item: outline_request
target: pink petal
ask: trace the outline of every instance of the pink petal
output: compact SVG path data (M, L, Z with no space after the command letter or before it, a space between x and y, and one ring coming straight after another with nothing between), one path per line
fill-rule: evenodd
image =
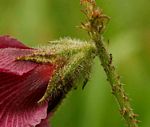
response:
M0 72L4 72L11 73L18 75L23 75L23 74L28 72L32 70L36 67L37 67L38 64L32 62L24 61L17 61L16 58L20 56L23 56L31 54L34 50L32 49L24 49L8 48L3 48L5 49L0 49Z
M49 81L52 76L55 67L54 66L49 64L50 65L40 65L33 70L21 76L2 72L0 72L0 127L33 127L39 124L40 124L41 120L46 118L47 116L47 111L48 105L49 104L45 103L41 105L37 104L37 102L43 95L47 87Z
M0 36L0 48L9 48L7 47L15 48L26 49L30 49L30 48L26 46L17 40L13 38L10 37L10 36L4 35L6 36Z
M42 119L41 123L36 126L37 127L50 127L48 120L48 118L47 118L43 120Z
M49 119L53 114L53 112L49 112L51 113L48 113L47 118L42 120L40 123L41 124L39 124L35 127L50 127L49 123L50 125L49 120Z

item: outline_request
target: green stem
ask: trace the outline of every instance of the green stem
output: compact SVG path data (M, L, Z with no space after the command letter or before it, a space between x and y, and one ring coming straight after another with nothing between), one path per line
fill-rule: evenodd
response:
M126 94L122 84L120 80L120 76L117 73L113 64L112 59L112 54L109 54L109 53L106 48L103 41L102 35L105 29L107 23L109 19L109 17L104 14L103 14L102 10L99 9L99 7L97 7L95 0L80 0L81 4L85 7L83 11L87 18L86 22L81 24L81 28L85 30L89 33L90 37L94 42L97 50L97 55L98 55L102 66L107 76L107 79L111 86L112 92L116 99L119 105L121 114L125 120L128 126L129 127L138 127L138 120L136 120L136 116L137 116L133 111L130 104L127 94Z
M112 62L112 54L109 54L109 53L106 49L105 45L104 45L102 37L98 37L98 35L95 39L95 36L93 39L97 48L98 55L101 62L102 67L103 67L105 72L107 76L107 79L111 86L112 92L116 99L118 103L120 108L120 112L123 117L126 121L128 125L128 127L138 127L138 121L136 120L136 116L138 115L134 114L134 113L131 107L127 94L126 94L122 84L120 80L120 76L118 75Z

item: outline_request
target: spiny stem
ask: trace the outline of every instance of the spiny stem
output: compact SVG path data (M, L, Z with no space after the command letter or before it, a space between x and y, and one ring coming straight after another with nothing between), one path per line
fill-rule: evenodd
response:
M112 55L107 52L109 51L107 51L103 42L101 38L97 39L96 41L95 39L95 44L97 48L98 53L101 63L102 67L103 67L105 72L107 76L107 79L110 84L112 89L112 93L115 97L119 104L120 108L120 112L122 116L123 116L126 121L128 125L128 127L138 127L138 121L136 120L136 116L137 116L133 111L130 104L129 99L126 93L120 80L120 76L118 75L112 62Z
M102 34L105 28L105 26L109 18L105 15L102 12L96 5L96 2L93 0L81 0L81 4L85 6L85 8L83 11L87 18L87 19L86 23L82 23L81 28L85 30L89 33L90 37L94 42L97 49L97 55L98 55L102 66L106 74L108 82L110 83L112 90L112 92L116 99L118 103L120 108L120 112L122 116L125 120L128 126L129 127L138 127L138 121L136 118L137 115L135 114L134 113L131 107L128 96L127 95L120 80L120 76L117 73L112 61L112 54L109 53L106 48L105 43L104 45Z

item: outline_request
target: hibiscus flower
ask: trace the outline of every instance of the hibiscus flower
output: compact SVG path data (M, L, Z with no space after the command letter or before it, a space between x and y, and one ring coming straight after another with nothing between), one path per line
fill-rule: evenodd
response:
M37 127L47 127L48 125L49 124L46 125L43 120L47 118L49 112L47 111L48 105L48 103L46 102L42 104L38 104L37 102L43 95L47 87L47 85L55 69L55 65L51 64L40 64L28 61L16 61L16 58L19 57L31 54L36 50L31 48L30 48L24 45L20 42L7 36L3 36L1 37L0 38L0 126L3 127L33 127L37 125ZM45 125L38 125L39 123L43 124Z
M57 106L65 96L70 89L76 85L77 80L84 76L86 80L88 76L91 64L90 65L90 61L93 57L92 53L94 48L89 44L82 45L84 44L74 43L80 46L73 46L72 42L67 43L67 48L61 44L56 48L57 42L53 45L42 49L36 49L28 47L23 44L17 40L12 38L8 36L1 36L0 39L0 127L49 127L48 121L48 117L51 117ZM55 50L58 48L59 52ZM84 52L88 50L89 52ZM70 47L68 47L70 43ZM83 51L80 49L84 49ZM80 51L79 53L76 51ZM65 52L70 51L67 53Z

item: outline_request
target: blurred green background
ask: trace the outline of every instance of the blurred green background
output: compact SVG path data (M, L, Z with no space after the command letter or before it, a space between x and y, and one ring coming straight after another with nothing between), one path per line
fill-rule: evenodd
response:
M121 76L122 81L126 84L125 88L131 98L131 102L136 113L140 114L139 118L142 122L140 123L141 127L150 127L150 0L97 0L97 2L103 9L105 13L111 17L111 20L108 26L107 31L105 34L105 39L107 43L109 39L108 49L113 53L114 58L114 62L117 67L117 69ZM77 29L76 26L80 24L81 21L83 21L83 17L80 12L79 0L0 0L0 34L8 34L13 36L31 46L35 46L46 43L50 40L54 40L60 37L69 36L75 38L88 39L87 34L81 30ZM120 117L117 105L113 96L112 96L110 88L103 70L98 61L98 59L95 59L91 76L92 77L83 91L80 86L77 90L70 92L51 120L52 124L52 127L124 127L124 121Z

